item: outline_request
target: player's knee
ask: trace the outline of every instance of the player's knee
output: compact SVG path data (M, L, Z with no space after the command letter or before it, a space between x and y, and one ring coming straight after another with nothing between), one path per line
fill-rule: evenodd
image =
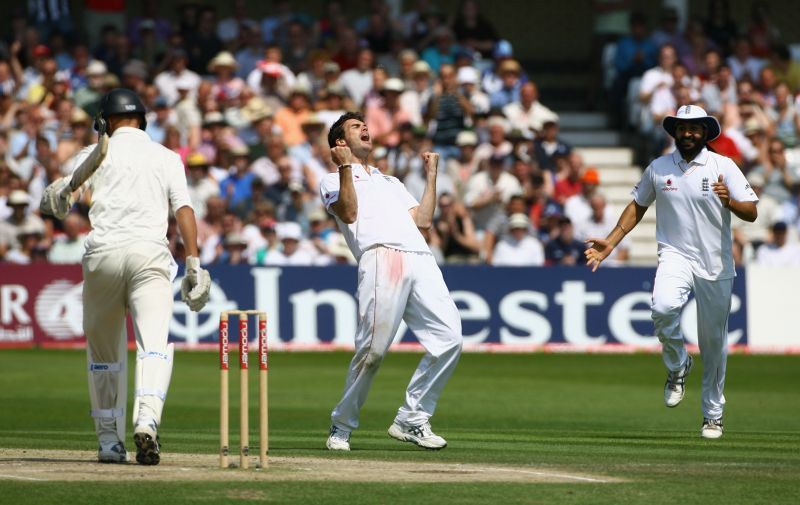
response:
M653 300L651 307L651 317L656 322L668 320L680 315L681 305L667 300Z

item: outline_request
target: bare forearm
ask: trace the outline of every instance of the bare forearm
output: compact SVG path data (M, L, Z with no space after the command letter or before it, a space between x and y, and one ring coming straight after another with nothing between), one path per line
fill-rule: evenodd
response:
M185 250L187 256L192 256L199 257L197 242L197 228L195 216L193 209L189 206L184 206L177 210L175 214L177 225L184 243Z
M428 175L426 186L419 206L416 210L414 217L415 223L418 228L430 229L432 225L432 220L435 207L436 189L436 176L434 171L434 176Z
M357 198L352 178L351 165L343 165L339 167L340 187L339 194L337 202L333 206L333 210L342 221L348 224L352 224L357 218Z
M757 217L757 207L754 201L738 201L731 199L728 206L729 210L740 219L749 222L754 222Z
M648 207L643 207L638 205L632 200L623 211L616 225L606 238L612 246L616 247L629 232L640 222Z

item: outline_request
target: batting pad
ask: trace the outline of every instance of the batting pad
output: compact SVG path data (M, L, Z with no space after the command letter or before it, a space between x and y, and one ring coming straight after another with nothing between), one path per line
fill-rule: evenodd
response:
M94 418L96 432L101 442L124 441L126 428L125 419L125 410L127 399L127 342L121 338L117 355L118 361L112 362L95 361L87 348L88 366L88 378L91 408L90 414Z
M151 351L137 353L137 358L135 376L135 388L132 420L134 425L152 418L156 425L160 425L163 408L171 380L174 352L174 344L168 344L164 353Z

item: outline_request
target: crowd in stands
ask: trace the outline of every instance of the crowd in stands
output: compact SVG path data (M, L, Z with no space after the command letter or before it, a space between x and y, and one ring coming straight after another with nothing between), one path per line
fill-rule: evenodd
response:
M581 265L587 236L605 236L615 225L619 210L608 206L601 189L602 172L585 165L579 153L559 138L559 115L540 102L536 83L515 58L512 42L502 39L476 0L464 0L453 15L443 13L431 1L419 0L407 12L394 13L385 0L372 0L365 15L350 15L343 1L328 0L320 18L294 11L289 0L273 0L268 18L253 19L244 0L232 1L232 15L221 19L214 5L185 4L175 20L165 17L154 0L141 3L142 13L119 25L102 25L94 44L63 19L40 20L23 11L11 14L11 30L0 44L0 262L79 263L88 226L91 190L83 191L70 216L62 222L39 214L38 205L45 186L73 169L75 153L97 140L91 124L100 96L119 85L137 91L148 108L146 133L183 158L197 220L202 264L325 265L355 262L333 220L321 204L317 185L323 175L334 170L326 137L329 126L346 110L363 112L375 147L368 163L401 180L418 200L426 185L420 153L433 149L440 154L435 226L422 232L439 262L504 265ZM692 33L650 36L638 15L631 18L631 37L618 41L614 89L636 89L637 126L666 147L652 103L702 102L723 120L725 135L714 147L738 160L762 196L757 224L737 230L741 245L760 240L778 248L779 220L790 230L789 247L800 220L797 210L799 174L788 153L797 143L798 120L794 107L800 69L784 52L757 53L753 35L734 34L723 44L703 35L704 24L693 23ZM166 238L180 261L184 248L173 222ZM624 241L608 264L625 264L629 256ZM698 49L700 38L709 42L708 51ZM757 56L738 59L748 49ZM672 111L662 104L658 115ZM652 90L639 91L649 81Z
M643 13L631 13L629 20L629 34L608 47L613 56L613 76L607 80L611 107L622 116L615 117L639 135L644 147L644 161L674 149L674 142L661 127L662 119L684 105L698 105L719 120L723 133L709 145L713 150L734 160L759 196L758 218L754 224L733 219L738 264L752 260L768 265L800 265L800 247L797 243L800 227L800 45L790 46L788 42L799 42L793 33L787 41L772 22L768 2L753 2L749 23L741 25L732 20L726 0L709 0L706 18L688 18L685 30L680 30L678 11L667 7L662 13L659 24L652 32Z

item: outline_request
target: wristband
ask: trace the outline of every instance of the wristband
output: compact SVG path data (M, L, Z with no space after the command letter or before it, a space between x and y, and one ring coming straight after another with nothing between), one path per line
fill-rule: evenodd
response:
M347 167L347 168L351 168L353 166L349 163L345 164L343 164L338 166L338 169L341 169Z

